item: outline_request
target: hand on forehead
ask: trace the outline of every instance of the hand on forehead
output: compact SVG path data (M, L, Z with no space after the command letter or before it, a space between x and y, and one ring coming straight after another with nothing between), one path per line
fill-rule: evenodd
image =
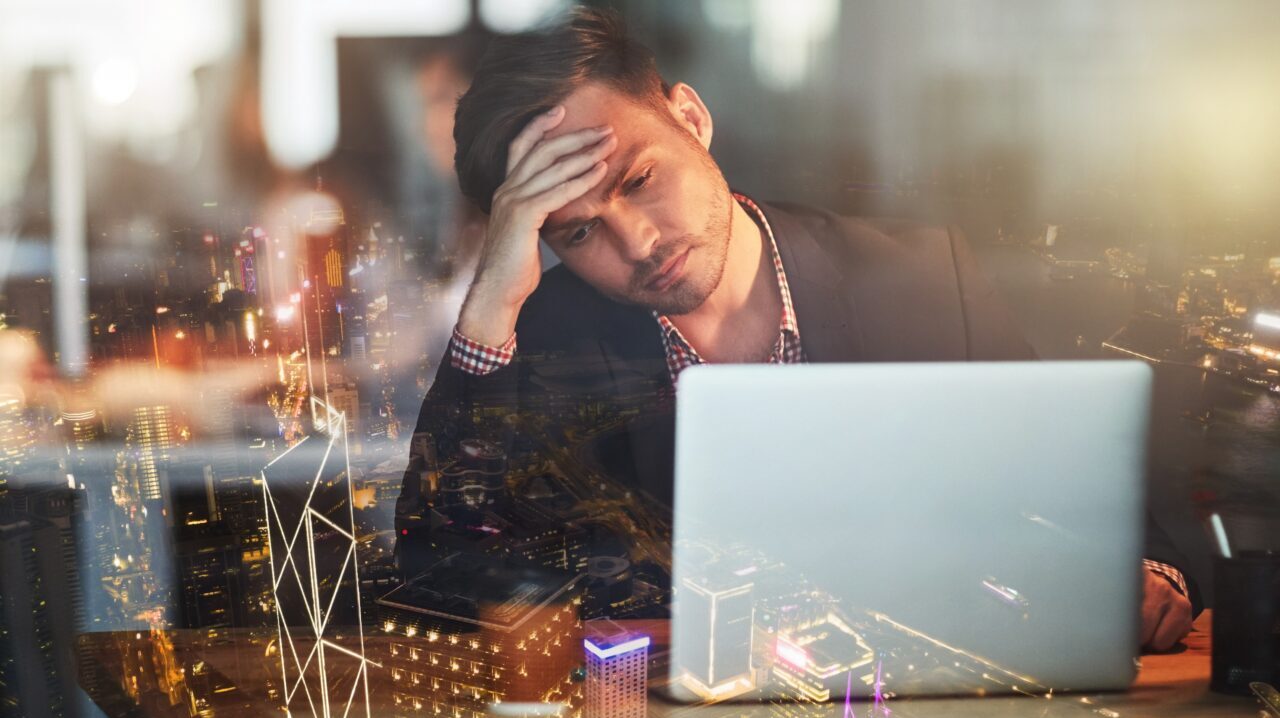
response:
M626 112L635 109L633 105L621 97L617 92L596 84L588 84L576 90L559 103L564 109L564 118L544 135L548 139L553 139L558 136L585 129L606 125L612 125L615 131L619 129Z

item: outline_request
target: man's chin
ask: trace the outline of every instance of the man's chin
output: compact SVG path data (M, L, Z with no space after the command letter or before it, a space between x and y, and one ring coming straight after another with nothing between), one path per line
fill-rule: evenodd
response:
M701 307L709 295L709 292L700 292L692 287L682 286L686 283L682 281L655 296L651 295L642 301L636 303L664 316L678 316L691 313Z

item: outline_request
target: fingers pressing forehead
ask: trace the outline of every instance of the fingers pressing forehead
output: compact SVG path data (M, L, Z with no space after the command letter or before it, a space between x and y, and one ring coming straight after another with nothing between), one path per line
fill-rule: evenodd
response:
M508 173L548 131L563 121L565 113L563 105L556 105L549 110L534 116L516 136L510 144L508 153L507 168Z

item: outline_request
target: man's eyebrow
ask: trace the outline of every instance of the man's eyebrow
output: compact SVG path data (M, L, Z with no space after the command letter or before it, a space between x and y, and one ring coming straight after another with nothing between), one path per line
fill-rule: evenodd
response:
M620 191L627 175L631 170L640 154L651 147L651 143L642 143L632 147L623 158L612 178L603 184L604 190L601 194L603 200L608 201L617 195ZM592 218L574 217L554 224L544 224L541 231L542 235L550 235L588 222Z

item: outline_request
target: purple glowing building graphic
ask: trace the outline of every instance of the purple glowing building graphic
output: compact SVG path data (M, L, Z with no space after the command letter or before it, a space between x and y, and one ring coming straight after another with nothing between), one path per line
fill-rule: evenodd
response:
M881 674L881 662L877 661L873 686L874 691L873 696L874 700L868 718L889 717L891 712L886 703L882 690L884 685ZM847 677L846 696L842 718L856 718L852 702L853 688L852 690L853 671L850 670Z
M587 666L585 718L645 718L647 707L648 656L650 637L628 632L611 621L593 622L589 637L584 640Z

